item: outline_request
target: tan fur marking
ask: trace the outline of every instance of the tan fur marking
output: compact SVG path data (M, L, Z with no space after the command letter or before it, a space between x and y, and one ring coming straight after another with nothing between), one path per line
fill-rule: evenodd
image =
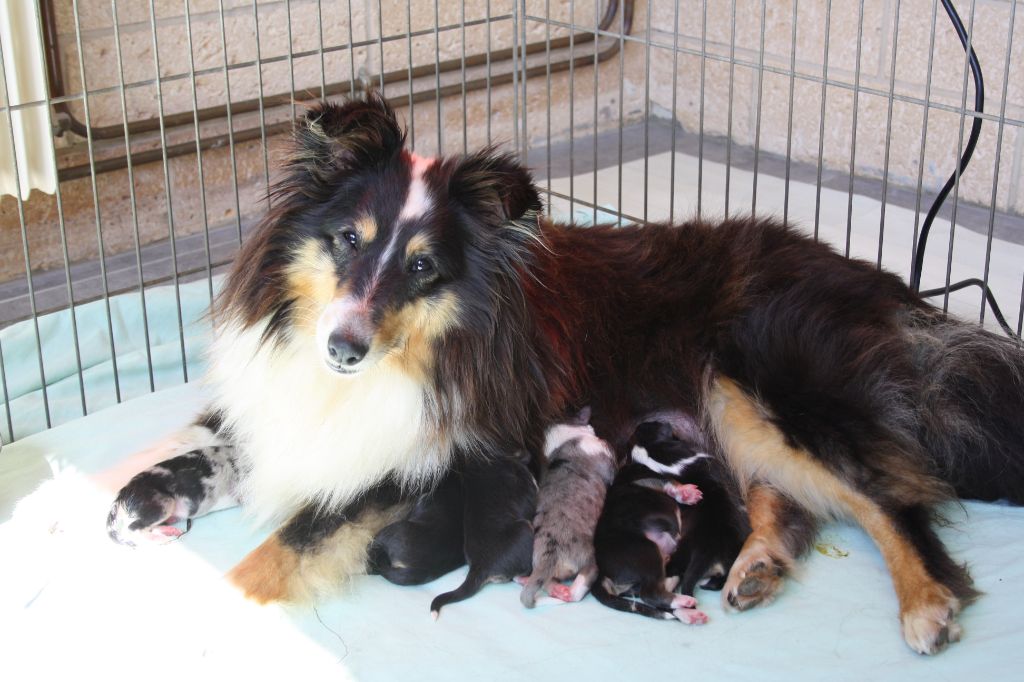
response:
M227 576L228 580L240 589L246 597L262 604L273 602L308 603L338 591L349 576L364 573L366 565L367 550L374 536L387 525L401 518L408 509L408 505L401 504L382 510L370 510L363 513L355 520L343 525L314 550L298 553L285 545L276 533L243 559Z
M407 262L412 259L414 255L421 256L428 254L431 244L430 238L425 233L416 233L407 242L405 250L405 258Z
M294 251L292 259L286 271L286 276L290 294L296 301L296 325L315 337L318 317L326 305L337 296L337 278L334 263L317 240L309 240L304 242Z
M875 502L847 485L805 451L787 446L782 434L768 419L763 409L732 381L720 377L712 385L708 403L712 425L731 467L738 476L745 492L753 531L742 552L760 544L778 559L785 560L787 555L778 528L779 501L771 489L752 484L761 481L778 489L818 516L850 516L860 524L879 548L891 573L903 616L929 610L949 608L954 613L960 608L952 593L929 575L918 552Z
M248 598L261 604L288 600L291 591L290 583L299 566L299 557L295 552L283 544L275 534L250 553L233 569L227 574L227 579L239 589Z
M419 299L384 317L378 330L377 341L385 347L398 347L397 351L392 357L399 368L414 379L425 380L432 363L433 341L455 326L457 319L457 304L454 296L445 295L435 300Z
M376 239L378 232L378 226L375 220L370 216L362 216L353 223L353 227L359 237L361 242L368 243Z

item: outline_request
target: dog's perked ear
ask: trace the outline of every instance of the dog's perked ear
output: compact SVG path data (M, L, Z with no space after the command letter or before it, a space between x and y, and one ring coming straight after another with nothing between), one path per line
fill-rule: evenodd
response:
M316 181L328 181L337 171L377 166L393 159L404 147L405 133L398 121L394 111L383 96L376 92L369 92L364 98L351 100L343 104L321 102L310 109L296 128L295 137L295 150L290 165L294 168L306 171Z
M529 171L511 154L497 152L491 147L481 151L466 157L457 163L450 176L449 185L449 196L473 214L494 225L499 225L522 218L530 210L539 211L543 207Z

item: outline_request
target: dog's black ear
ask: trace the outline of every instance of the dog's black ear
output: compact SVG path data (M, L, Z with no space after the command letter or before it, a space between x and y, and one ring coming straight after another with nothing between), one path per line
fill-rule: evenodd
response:
M342 104L322 102L311 108L297 127L295 135L296 147L291 165L304 169L316 179L324 179L337 171L378 165L389 160L402 150L405 140L405 132L399 124L393 109L381 95L374 91L359 99L354 99Z
M460 203L474 214L493 224L503 224L520 218L530 210L539 211L543 207L530 173L512 154L498 153L491 147L481 151L471 155L458 162L451 175L449 185L449 194L452 199Z

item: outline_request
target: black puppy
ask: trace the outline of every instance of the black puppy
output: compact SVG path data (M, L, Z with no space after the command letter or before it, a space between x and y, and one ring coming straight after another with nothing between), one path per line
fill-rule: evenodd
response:
M697 485L703 494L700 504L681 508L681 540L667 568L668 575L681 577L678 589L682 594L692 595L699 582L702 589L721 590L730 568L750 531L746 514L736 501L738 497L733 488L733 480L721 462L705 453L701 444L690 438L681 440L674 437L672 428L663 422L646 422L637 428L631 453L631 460L680 483Z
M518 458L503 458L467 464L463 472L464 524L464 551L469 570L465 581L455 590L437 596L431 603L431 613L436 619L442 606L472 597L487 583L509 581L516 577L529 574L531 570L534 537L532 523L536 511L538 486L534 477L524 461Z
M463 565L465 561L463 546L463 500L461 479L456 473L449 473L436 488L419 496L407 517L384 528L375 537L369 549L368 573L381 575L391 582L401 585L417 585L429 582Z
M666 568L680 541L683 531L680 504L697 504L702 496L697 486L680 484L670 477L653 471L642 464L632 463L622 467L608 493L604 508L595 532L595 551L600 574L591 591L599 602L615 609L661 619L677 618L684 623L697 624L706 622L707 616L694 608L696 601L692 596L673 594L672 589L678 581L667 579Z

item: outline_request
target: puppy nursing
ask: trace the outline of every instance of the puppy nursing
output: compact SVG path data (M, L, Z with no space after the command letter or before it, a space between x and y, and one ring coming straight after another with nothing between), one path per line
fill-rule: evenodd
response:
M534 523L533 571L525 583L521 596L522 604L530 609L536 604L538 594L543 588L550 596L563 601L578 601L584 597L598 576L598 570L594 550L594 533L605 499L606 491L615 476L615 455L609 444L596 436L588 423L589 409L579 416L582 424L561 424L548 429L543 452L548 460L548 469L540 487L537 512ZM572 580L571 586L562 585L564 580Z
M744 525L713 459L703 451L699 433L693 424L684 440L675 438L669 425L652 421L638 427L630 462L622 468L611 488L594 538L601 579L592 587L595 598L609 607L654 618L675 619L691 624L705 624L708 616L694 608L697 602L692 596L698 582L706 578L703 588L719 589L746 535Z

